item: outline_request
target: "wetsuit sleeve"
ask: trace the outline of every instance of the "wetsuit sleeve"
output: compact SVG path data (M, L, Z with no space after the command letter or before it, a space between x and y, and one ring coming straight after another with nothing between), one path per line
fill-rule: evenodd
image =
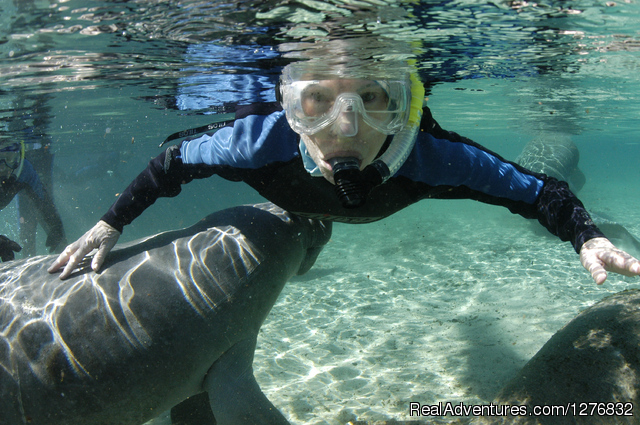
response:
M129 224L160 197L175 197L181 192L181 185L188 183L195 178L211 177L215 173L213 168L205 167L187 167L183 165L180 156L180 144L170 147L155 158L150 161L148 165L131 183L121 194L107 212L101 219L122 233L124 226Z
M507 207L512 212L531 219L536 219L552 233L564 241L570 241L577 253L586 240L605 235L595 226L583 204L569 189L566 183L545 175L533 172L505 159L484 147L456 133L442 130L426 109L426 119L422 124L424 132L413 153L400 173L418 183L426 184L423 193L430 197L449 199L459 199L468 198L491 204Z
M597 237L606 237L596 226L582 203L570 190L566 182L545 176L545 182L538 198L535 203L538 221L553 234L559 236L561 240L571 242L576 252L579 252L583 244L590 239Z
M270 163L289 160L296 149L292 139L292 131L287 125L283 111L272 112L271 107L264 109L247 109L247 115L242 111L236 112L236 119L232 127L225 127L214 133L183 141L180 145L171 147L149 162L147 167L122 193L102 219L120 232L160 197L175 197L181 192L181 185L196 179L209 177L216 174L233 181L242 181L241 175L249 174ZM243 170L239 174L233 170Z

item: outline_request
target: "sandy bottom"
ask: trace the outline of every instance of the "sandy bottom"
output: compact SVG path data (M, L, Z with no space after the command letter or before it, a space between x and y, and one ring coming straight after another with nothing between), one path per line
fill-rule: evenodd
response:
M604 286L597 287L579 263L579 258L570 245L550 235L536 223L510 214L507 210L467 201L425 201L381 222L364 225L335 225L333 237L310 272L288 283L261 330L254 365L256 378L269 398L293 424L345 424L350 420L369 421L426 419L409 416L409 403L432 404L442 403L488 404L500 388L531 358L556 331L584 309L611 293L638 286L638 280L612 275ZM636 204L607 209L638 224Z

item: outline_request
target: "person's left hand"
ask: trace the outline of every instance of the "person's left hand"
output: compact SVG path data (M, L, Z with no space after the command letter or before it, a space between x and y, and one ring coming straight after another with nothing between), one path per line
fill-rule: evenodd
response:
M597 285L601 285L607 279L607 271L618 273L627 276L635 276L640 275L640 261L627 253L615 247L607 238L600 237L591 239L584 243L580 250L580 259L582 264L591 274Z

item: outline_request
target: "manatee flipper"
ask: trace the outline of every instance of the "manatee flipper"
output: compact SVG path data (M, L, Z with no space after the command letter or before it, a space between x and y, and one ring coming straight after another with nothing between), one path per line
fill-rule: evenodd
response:
M619 247L629 252L633 252L637 257L640 253L640 241L622 225L617 223L599 223L595 220L594 220L599 229Z
M314 265L317 258L322 250L323 247L314 247L307 249L307 254L296 274L296 275L300 276L306 274L311 268Z
M213 364L204 380L204 389L208 392L212 410L218 425L291 425L263 393L255 379L252 366L257 337L240 341L230 348Z
M627 230L625 226L615 221L603 213L599 212L589 211L592 218L597 227L618 247L636 256L640 256L640 241L637 237Z
M171 425L216 425L216 421L210 407L208 394L205 392L190 397L171 409Z

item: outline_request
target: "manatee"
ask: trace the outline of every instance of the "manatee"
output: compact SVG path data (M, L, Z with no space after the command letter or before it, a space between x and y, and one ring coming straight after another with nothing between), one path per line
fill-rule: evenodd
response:
M516 159L515 162L532 171L545 174L559 180L566 181L574 192L578 192L583 186L586 180L584 175L578 166L580 156L578 148L569 136L559 133L545 133L527 143L520 154Z
M474 424L625 424L639 423L632 415L640 404L640 289L623 291L605 298L578 315L554 335L510 382L506 384L492 402L496 405L509 405L526 406L530 413L535 406L555 407L555 415L486 417L477 419Z
M43 256L5 263L0 266L0 425L133 425L142 424L182 402L197 405L206 402L209 419L185 419L182 423L205 424L288 424L286 420L261 391L253 375L252 364L258 331L288 279L309 269L329 237L331 228L328 224L291 215L271 204L233 208L212 214L191 227L163 233L118 247L111 252L101 273L92 272L87 263L64 281L46 271L55 256Z
M580 155L577 147L569 136L559 133L545 133L527 143L515 162L532 171L545 174L568 183L572 191L576 192L580 190L586 182L586 178L578 166ZM602 213L597 213L589 211L595 224L603 231L612 242L624 250L636 255L640 255L640 240L634 235L622 224Z

